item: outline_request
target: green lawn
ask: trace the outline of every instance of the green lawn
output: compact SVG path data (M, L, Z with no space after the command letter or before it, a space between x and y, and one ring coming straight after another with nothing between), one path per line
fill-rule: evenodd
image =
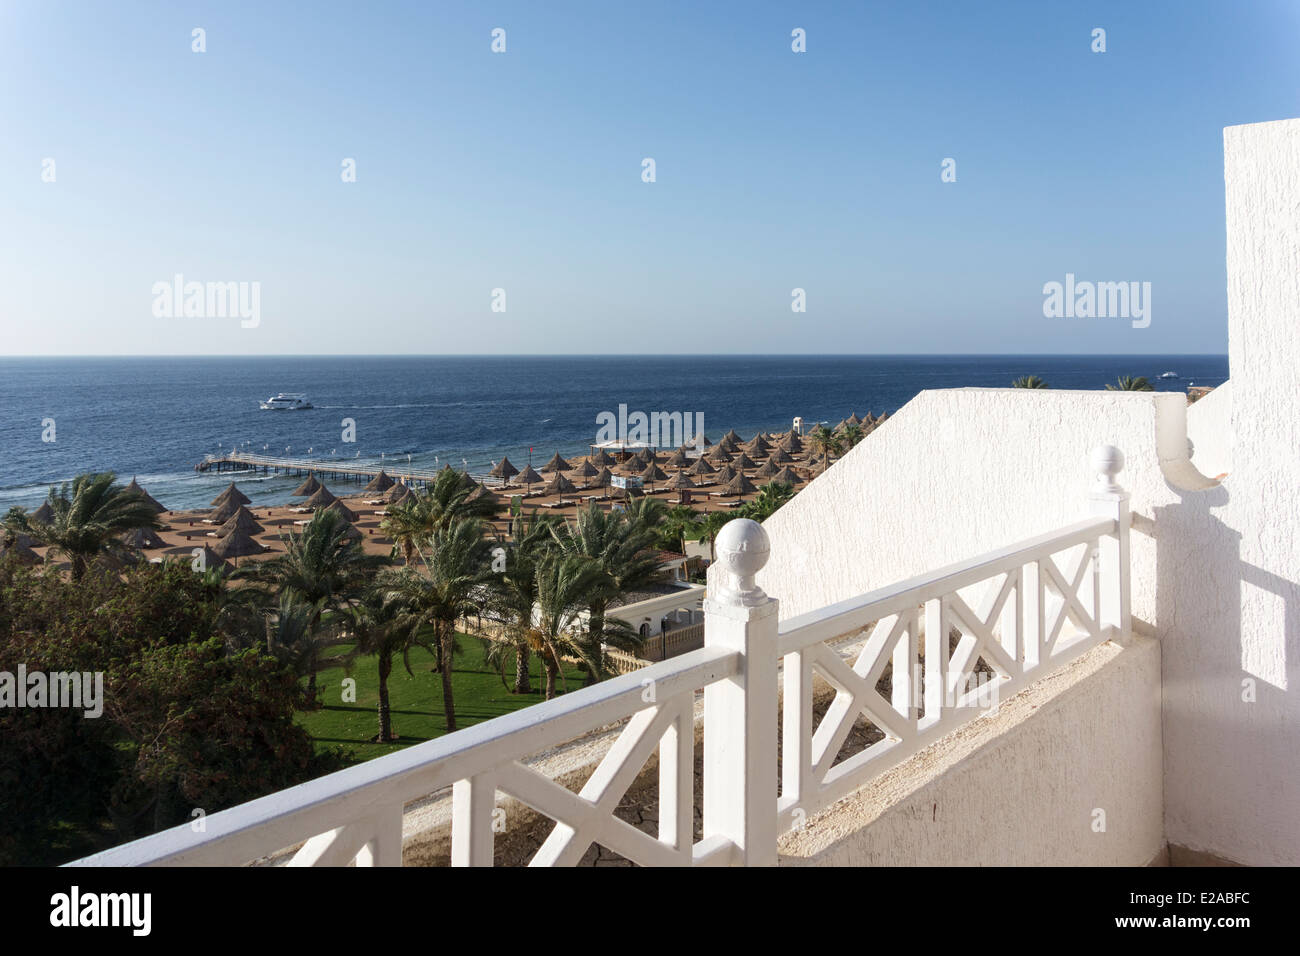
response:
M378 733L377 703L378 699L377 660L372 656L357 659L350 674L356 681L356 703L342 703L343 680L347 675L342 666L326 667L318 673L318 688L322 709L299 713L297 720L314 739L319 752L342 747L353 752L355 761L365 761L445 734L441 676L432 671L433 656L421 647L411 651L412 677L398 657L388 681L393 730L401 739L387 744L372 743L369 739ZM462 652L456 655L452 676L458 730L542 701L544 684L539 660L532 658L533 694L512 695L497 673L485 666L482 641L464 633L458 637ZM569 692L582 686L583 676L574 666L565 670ZM345 654L350 648L345 645L329 650L330 657ZM557 680L557 693L564 693L564 684Z

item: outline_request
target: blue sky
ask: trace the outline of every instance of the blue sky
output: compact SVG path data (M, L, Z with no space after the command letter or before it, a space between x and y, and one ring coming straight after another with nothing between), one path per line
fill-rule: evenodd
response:
M946 3L119 3L7 0L0 20L0 354L1159 352L1226 352L1222 127L1300 115L1300 5L1294 2ZM1042 286L1071 272L1083 280L1152 282L1152 325L1134 330L1125 319L1045 319ZM260 282L261 324L243 329L237 318L155 318L152 287L180 272L187 280ZM806 289L807 313L790 312L792 288ZM807 30L807 53L790 51L792 28ZM192 28L206 29L207 53L191 53ZM356 158L357 183L340 181L343 158ZM506 29L507 53L490 52L494 27ZM1092 28L1106 29L1107 52L1090 51ZM957 182L940 182L941 161L956 159ZM657 182L641 182L642 158L655 158ZM492 289L505 288L507 312L490 311ZM41 181L43 159L55 159L56 182Z

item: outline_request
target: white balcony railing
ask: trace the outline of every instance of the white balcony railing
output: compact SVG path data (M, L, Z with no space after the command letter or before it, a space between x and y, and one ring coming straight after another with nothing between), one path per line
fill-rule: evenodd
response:
M1128 495L1113 481L1124 461L1117 449L1100 447L1092 456L1098 484L1089 496L1092 517L1065 528L777 624L777 601L756 588L753 577L767 561L767 534L753 521L732 521L715 544L723 580L705 606L705 648L209 816L200 831L186 824L78 861L78 865L241 865L302 843L292 865L401 865L403 805L450 786L452 790L452 865L492 865L496 793L504 791L556 823L531 861L533 865L575 865L594 842L642 865L775 864L778 834L988 709L990 702L1012 694L1106 639L1129 635ZM521 761L627 717L623 730L583 788L575 794ZM659 749L658 834L643 833L613 811L655 749ZM703 691L703 839L694 841L694 702L697 689ZM873 627L852 666L826 642ZM881 738L841 755L858 716L866 716ZM814 725L813 674L820 674L838 693ZM778 671L784 666L783 748L780 793L777 770ZM889 698L877 688L889 668Z

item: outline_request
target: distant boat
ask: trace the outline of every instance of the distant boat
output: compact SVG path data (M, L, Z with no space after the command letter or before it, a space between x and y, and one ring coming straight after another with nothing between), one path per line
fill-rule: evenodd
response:
M307 400L305 395L301 393L281 393L260 403L260 409L265 410L305 410L313 407Z
M1175 379L1179 377L1176 372L1171 371L1167 371L1158 376L1162 379Z

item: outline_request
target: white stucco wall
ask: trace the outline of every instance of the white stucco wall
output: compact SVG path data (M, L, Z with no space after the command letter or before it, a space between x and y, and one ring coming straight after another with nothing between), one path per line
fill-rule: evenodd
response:
M1158 520L1170 529L1160 548L1167 559L1160 577L1166 777L1166 831L1170 842L1251 864L1300 864L1300 558L1296 538L1300 523L1300 472L1296 399L1300 381L1300 119L1225 129L1225 162L1230 370L1230 473L1220 489L1208 496L1188 496L1162 510Z
M1232 471L1231 448L1232 444L1231 401L1231 382L1226 382L1190 406L1187 411L1187 425L1188 435L1194 445L1193 462L1200 472L1215 479Z
M1133 610L1136 630L1161 640L1166 835L1169 842L1247 864L1300 864L1300 552L1295 541L1300 524L1300 425L1295 406L1300 373L1300 119L1225 130L1229 331L1232 390L1204 409L1188 408L1181 394L966 389L923 392L767 522L773 555L757 582L780 600L785 618L1082 518L1089 449L1100 442L1119 445L1128 461L1118 481L1133 493ZM1206 478L1187 458L1188 417L1206 472L1230 474L1221 485Z
M1129 648L1106 643L1002 704L996 713L973 722L809 820L804 828L781 837L782 865L891 866L1074 866L1145 865L1160 855L1163 846L1161 721L1159 688L1160 650L1156 640L1137 638Z

